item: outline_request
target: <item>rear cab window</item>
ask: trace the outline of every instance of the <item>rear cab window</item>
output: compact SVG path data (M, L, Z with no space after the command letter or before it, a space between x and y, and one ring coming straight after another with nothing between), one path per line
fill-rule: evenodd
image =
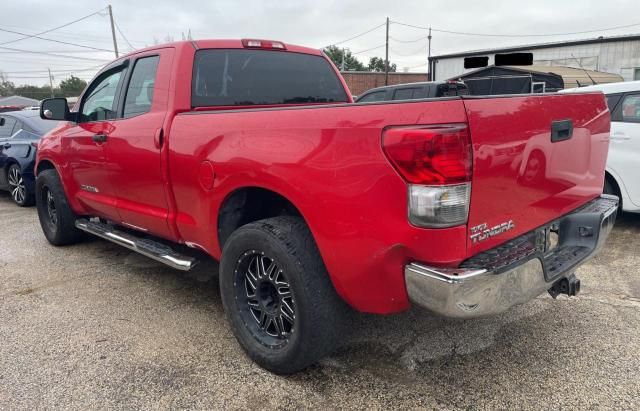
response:
M348 102L347 94L333 68L323 57L299 53L281 51L234 49L204 49L196 52L192 87L192 107L225 106L276 105L289 104L338 103Z

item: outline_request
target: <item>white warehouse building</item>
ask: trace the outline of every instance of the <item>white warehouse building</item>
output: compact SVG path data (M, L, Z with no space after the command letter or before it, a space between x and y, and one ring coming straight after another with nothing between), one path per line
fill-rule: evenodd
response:
M464 68L464 60L468 57L488 57L488 65L493 65L495 54L522 53L532 53L534 65L564 66L617 74L621 76L625 81L640 80L640 35L601 37L594 39L590 39L549 43L473 51L434 56L430 60L430 70L433 80L444 80L454 78L474 70Z

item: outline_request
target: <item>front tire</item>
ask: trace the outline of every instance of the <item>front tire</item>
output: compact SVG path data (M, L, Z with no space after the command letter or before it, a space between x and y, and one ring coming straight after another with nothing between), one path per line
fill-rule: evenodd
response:
M83 232L75 227L75 222L77 217L68 204L64 191L57 172L53 169L45 170L38 174L36 181L36 202L39 220L42 229L45 236L50 243L57 246L72 244L81 241L84 237Z
M300 217L283 216L258 221L241 227L231 235L224 246L220 268L220 287L223 306L235 336L249 357L263 368L278 374L288 374L300 371L336 349L341 339L342 326L347 308L334 289L309 229Z

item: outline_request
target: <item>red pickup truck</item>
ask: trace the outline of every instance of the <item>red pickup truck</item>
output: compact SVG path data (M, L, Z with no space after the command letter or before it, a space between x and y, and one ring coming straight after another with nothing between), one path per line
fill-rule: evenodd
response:
M64 99L44 100L40 116L64 122L39 142L36 193L39 219L46 238L55 246L79 242L87 231L181 270L190 270L199 260L189 249L197 249L220 261L219 283L223 305L235 336L251 358L263 367L280 374L298 371L334 350L344 336L344 323L351 310L383 314L407 310L412 303L448 317L471 318L499 313L544 293L576 295L580 284L573 271L601 247L614 223L618 198L601 195L609 137L610 116L602 94L526 95L495 97L457 96L433 99L355 104L337 69L321 51L273 41L255 40L202 40L156 46L121 57L100 71L70 113Z

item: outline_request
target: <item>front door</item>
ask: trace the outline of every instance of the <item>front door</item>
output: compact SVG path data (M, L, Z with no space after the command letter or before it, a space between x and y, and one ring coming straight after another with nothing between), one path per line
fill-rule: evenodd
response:
M110 176L117 198L117 204L122 223L127 226L147 231L172 240L168 223L168 203L165 190L166 180L163 176L161 154L164 141L164 133L163 126L167 109L173 49L161 49L137 56L131 61L130 68L120 95L121 104L114 130L109 133L108 141L105 145L107 162L111 171Z
M631 200L636 206L640 206L640 169L638 166L638 159L640 156L640 93L630 93L623 96L621 101L618 104L612 116L611 135L608 164L621 178L625 188Z
M114 129L120 88L126 71L124 65L120 64L103 72L92 82L83 95L78 116L78 121L66 130L61 141L63 153L68 161L67 165L72 170L69 174L73 179L71 191L76 193L78 201L82 203L88 213L115 221L120 220L116 205L114 189L110 182L109 169L106 159L105 145Z

